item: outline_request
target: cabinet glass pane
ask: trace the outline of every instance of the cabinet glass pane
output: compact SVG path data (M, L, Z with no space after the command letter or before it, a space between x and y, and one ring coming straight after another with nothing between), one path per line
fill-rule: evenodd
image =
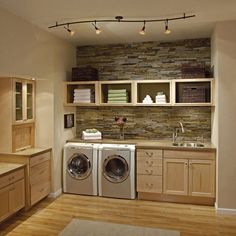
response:
M32 119L33 117L33 85L28 83L27 84L27 119Z
M22 109L23 105L23 84L19 82L16 82L15 87L15 117L16 121L22 120L23 118L23 107Z

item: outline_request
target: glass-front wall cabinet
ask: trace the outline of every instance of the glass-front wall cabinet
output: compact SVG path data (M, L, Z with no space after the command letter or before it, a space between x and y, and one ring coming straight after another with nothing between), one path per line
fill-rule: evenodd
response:
M15 81L14 79L14 104L13 108L14 116L14 123L31 122L34 120L34 82L32 81L20 80L16 79Z

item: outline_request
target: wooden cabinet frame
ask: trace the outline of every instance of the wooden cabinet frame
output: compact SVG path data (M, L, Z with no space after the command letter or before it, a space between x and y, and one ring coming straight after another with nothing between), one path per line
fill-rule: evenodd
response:
M214 106L214 78L196 78L194 79L190 79L156 80L127 80L105 81L101 81L69 82L64 82L64 105L67 106ZM181 82L191 83L204 82L210 82L210 89L211 97L209 103L176 103L176 85ZM139 85L144 84L142 85L149 84L153 84L158 87L159 83L161 87L164 84L169 85L169 89L164 88L165 92L167 92L168 99L168 103L164 104L156 104L155 101L151 104L144 104L140 102L139 95ZM105 85L110 86L121 85L123 84L130 85L130 103L119 103L113 104L104 102L104 92L102 88ZM95 92L95 103L73 103L71 98L73 90L72 92L73 87L79 86L94 86Z

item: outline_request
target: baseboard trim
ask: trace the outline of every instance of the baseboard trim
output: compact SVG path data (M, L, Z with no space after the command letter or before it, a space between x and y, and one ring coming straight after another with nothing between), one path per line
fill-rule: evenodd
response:
M224 208L218 208L217 206L216 211L216 213L219 214L236 215L236 209Z
M55 192L50 193L48 196L48 197L55 198L56 198L62 194L62 188L59 189Z

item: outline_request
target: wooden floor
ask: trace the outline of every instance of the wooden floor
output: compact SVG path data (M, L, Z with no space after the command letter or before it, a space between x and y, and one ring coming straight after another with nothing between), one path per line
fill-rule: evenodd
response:
M22 211L16 215L0 225L0 235L18 236L37 235L43 236L56 235L69 223L72 218L76 218L109 222L133 225L153 227L177 230L181 232L181 236L197 236L201 235L208 236L236 236L236 216L216 215L214 207L188 205L137 200L123 200L95 197L80 196L78 195L63 194L58 199L45 199L27 212Z

